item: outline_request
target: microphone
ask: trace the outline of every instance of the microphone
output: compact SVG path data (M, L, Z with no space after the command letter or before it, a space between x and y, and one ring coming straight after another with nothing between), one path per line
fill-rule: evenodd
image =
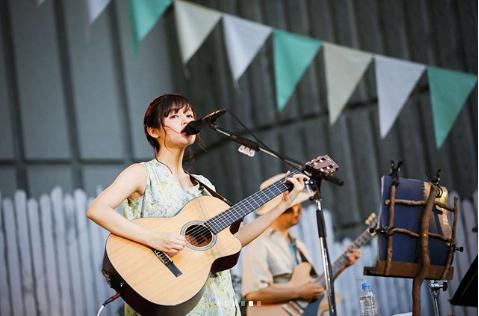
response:
M184 132L188 135L194 135L199 133L202 128L216 121L216 119L223 115L226 111L225 109L220 109L205 116L197 120L192 121L188 123L182 131L183 132Z

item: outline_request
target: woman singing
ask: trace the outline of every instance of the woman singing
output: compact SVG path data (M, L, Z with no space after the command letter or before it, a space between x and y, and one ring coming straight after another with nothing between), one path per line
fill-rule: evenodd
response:
M130 221L142 217L173 217L192 199L209 193L200 183L215 190L210 181L201 175L190 175L183 169L183 159L186 148L194 143L196 136L183 133L184 127L196 117L192 104L183 96L175 94L167 94L156 98L149 104L144 117L144 129L147 140L155 151L155 157L150 161L133 164L122 171L111 185L98 195L87 212L87 216L96 223L114 234L134 241L164 252L173 257L185 247L185 238L178 233L166 232L153 232ZM210 275L206 283L204 293L199 302L188 315L234 315L239 312L235 299L229 270ZM304 187L304 175L296 175L287 179L295 188L288 194L284 194L283 200L276 209L241 227L235 235L244 246L261 234L286 209ZM130 307L125 304L125 315L139 315ZM114 210L124 201L124 217Z

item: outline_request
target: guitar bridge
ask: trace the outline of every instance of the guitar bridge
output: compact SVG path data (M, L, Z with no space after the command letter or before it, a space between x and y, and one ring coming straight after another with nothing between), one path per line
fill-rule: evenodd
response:
M182 273L179 269L174 263L164 252L151 248L151 249L155 255L170 271L176 277L178 277L182 275Z

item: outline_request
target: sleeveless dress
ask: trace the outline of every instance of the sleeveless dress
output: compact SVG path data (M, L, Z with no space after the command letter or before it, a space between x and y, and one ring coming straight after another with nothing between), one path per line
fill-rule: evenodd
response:
M134 200L126 199L123 205L123 213L126 218L130 220L136 219L142 217L172 217L178 213L187 202L194 198L204 195L209 195L209 192L198 184L191 188L183 189L179 182L169 169L169 167L155 159L140 163L146 168L148 177L144 195ZM208 316L210 315L227 316L239 314L239 309L236 302L230 272L227 270L215 274L211 274L206 283L204 293L200 300L193 310L186 315L190 316ZM209 180L200 175L192 175L205 185L214 190L214 187ZM139 316L131 307L125 304L124 314L128 316Z

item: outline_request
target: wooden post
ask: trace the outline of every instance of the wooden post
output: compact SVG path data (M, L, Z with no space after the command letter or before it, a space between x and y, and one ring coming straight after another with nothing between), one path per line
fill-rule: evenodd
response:
M430 266L429 245L429 224L433 208L434 208L437 191L436 186L431 185L431 189L422 217L421 221L420 240L420 248L421 252L420 257L420 268L418 273L414 279L413 284L413 290L412 294L413 298L413 316L420 316L421 302L420 293L420 289L425 276Z
M389 229L392 229L394 227L395 207L395 203L397 191L397 184L393 182L390 187L390 192L389 215ZM392 246L393 244L393 234L390 234L387 239L387 253L384 275L389 275L390 271L393 252Z

